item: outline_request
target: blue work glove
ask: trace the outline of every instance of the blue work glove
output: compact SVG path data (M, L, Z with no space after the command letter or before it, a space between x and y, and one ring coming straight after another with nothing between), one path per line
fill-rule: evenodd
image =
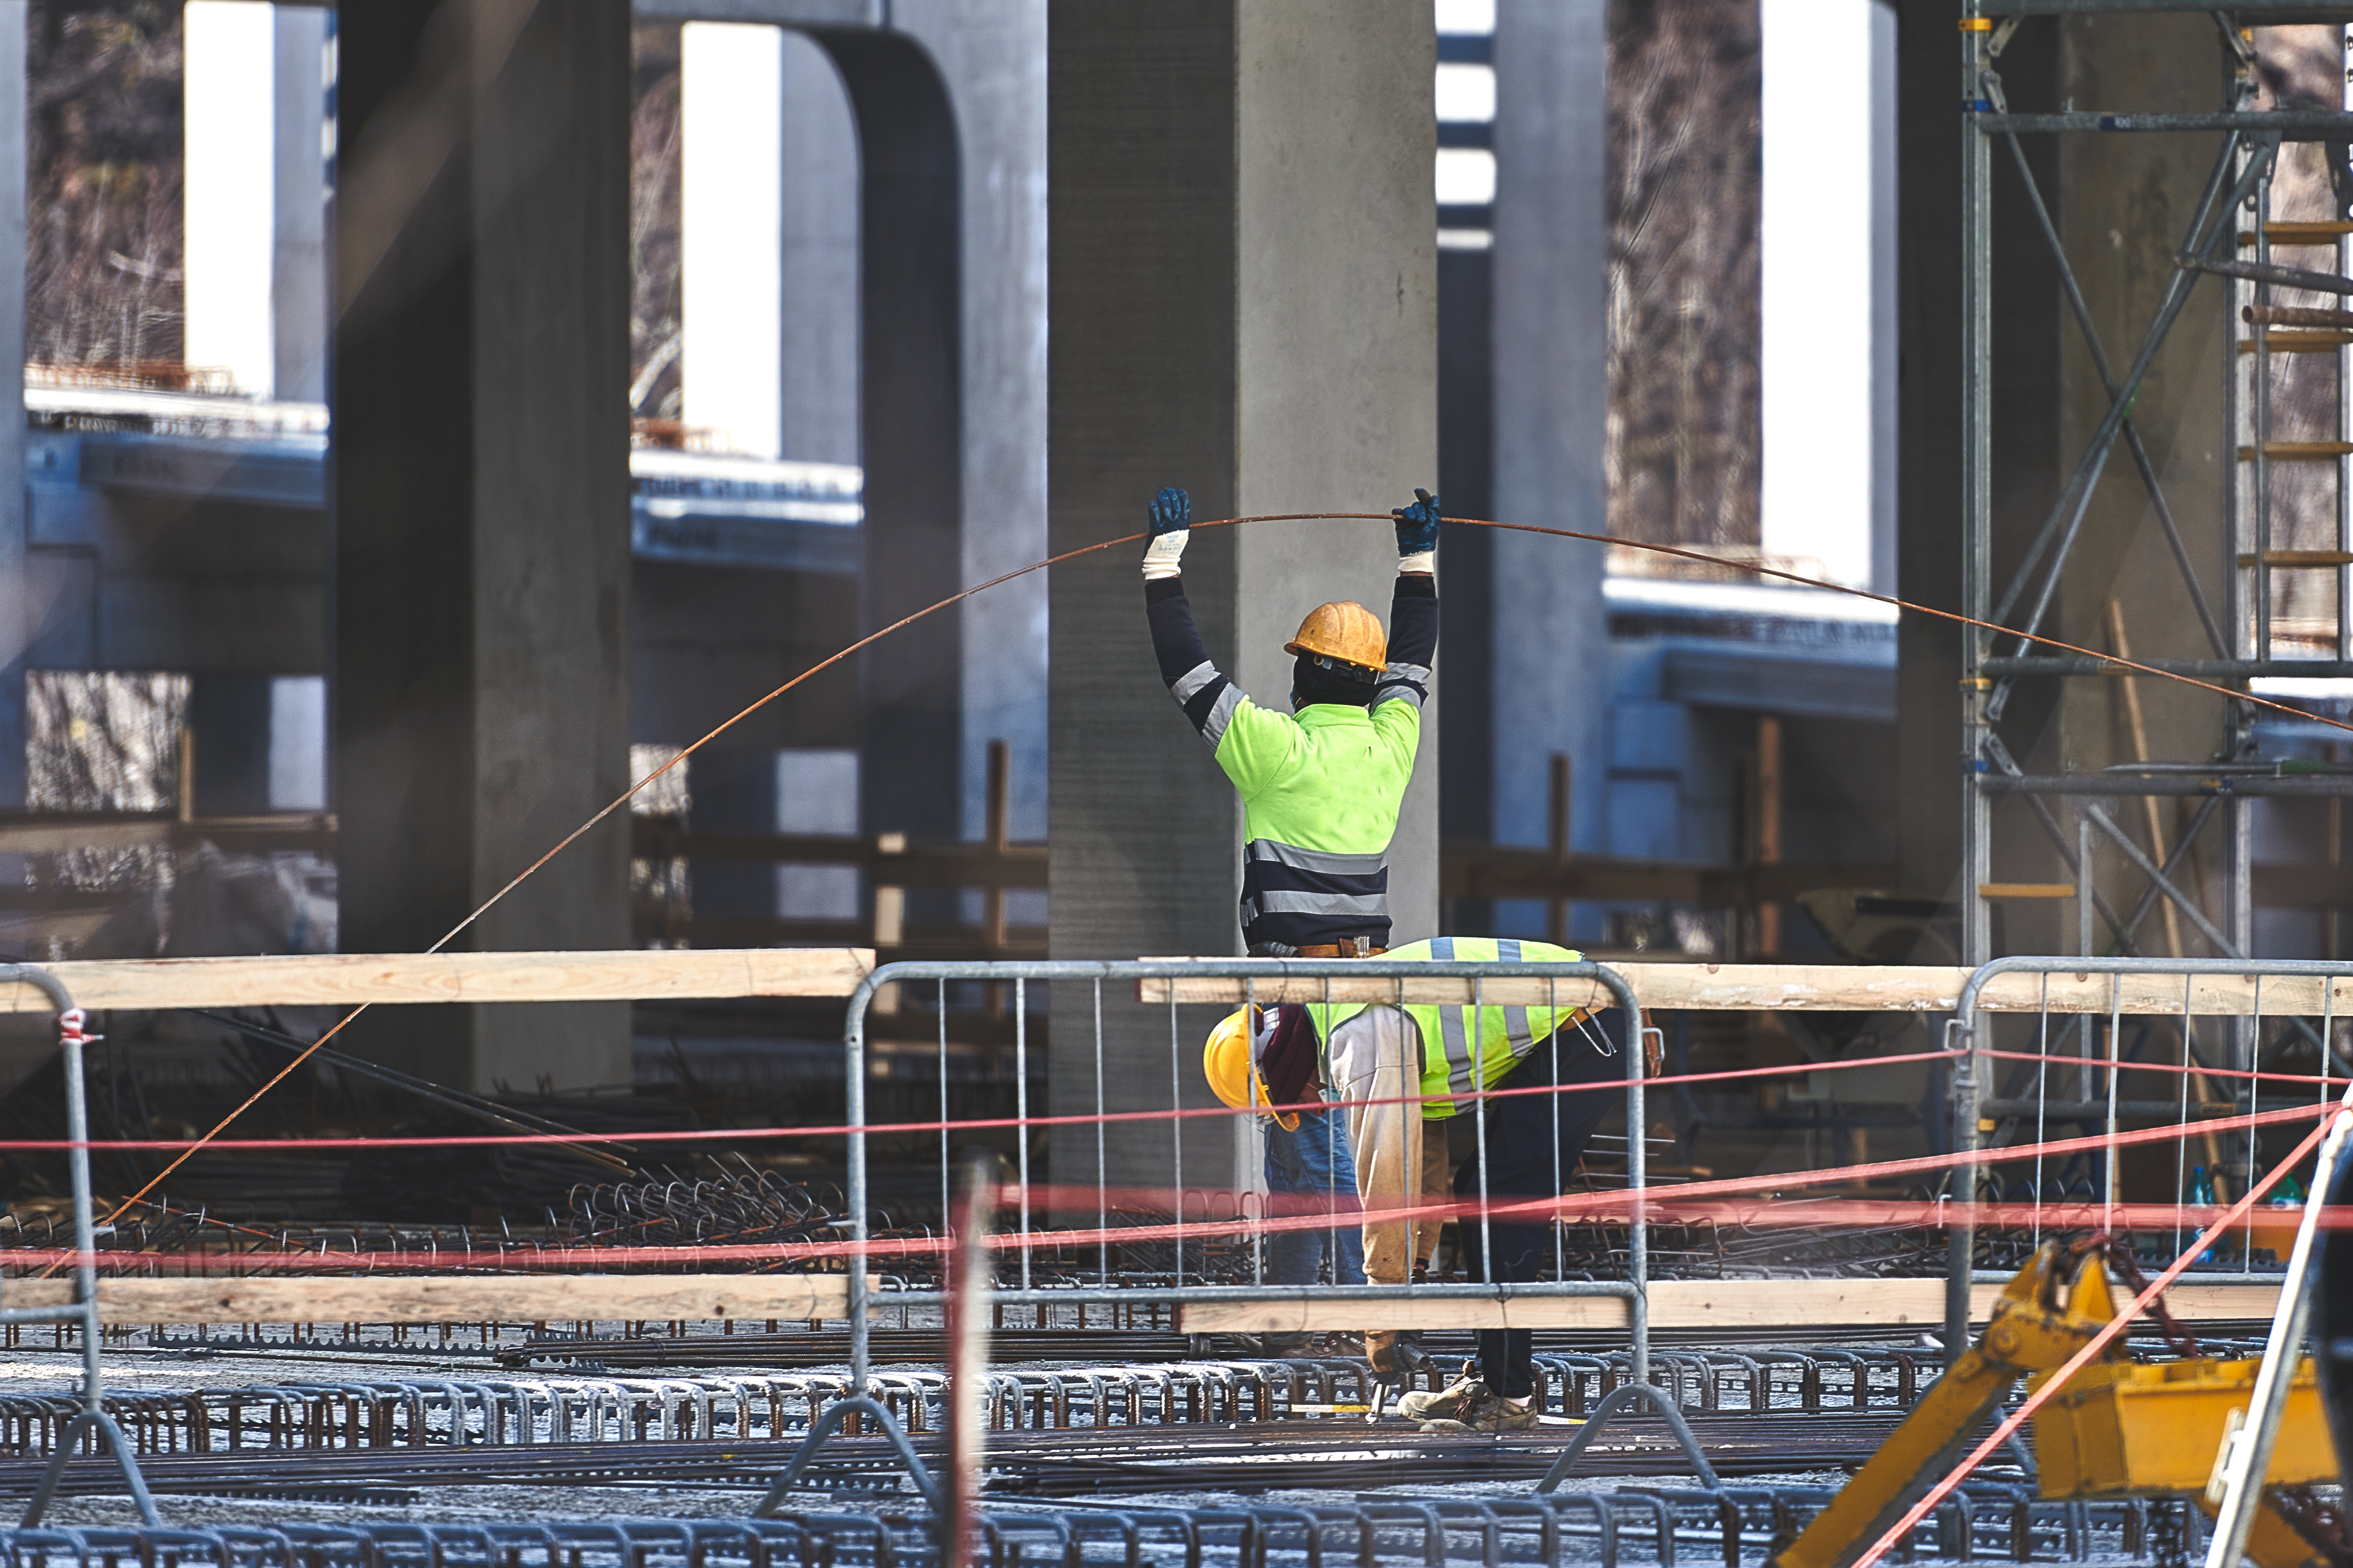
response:
M1191 518L1189 498L1184 489L1171 487L1161 489L1150 504L1147 515L1151 537L1143 560L1143 574L1146 580L1174 577L1181 573L1181 557L1187 539Z
M1437 545L1440 518L1439 498L1418 487L1414 504L1393 510L1391 515L1396 519L1396 535L1402 570L1404 562L1431 556ZM1422 560L1411 569L1428 571L1433 565L1429 560Z

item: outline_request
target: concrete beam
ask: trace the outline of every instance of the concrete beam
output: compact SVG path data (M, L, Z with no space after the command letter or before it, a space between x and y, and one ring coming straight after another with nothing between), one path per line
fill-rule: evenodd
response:
M1050 545L1058 552L1134 531L1158 486L1187 485L1198 517L1291 510L1385 510L1432 479L1435 455L1434 31L1428 0L1303 0L1279 7L1207 0L1112 7L1055 0L1049 32ZM1237 952L1240 810L1230 787L1166 694L1152 663L1134 550L1124 549L1056 569L1050 592L1052 952L1058 958ZM1291 663L1280 646L1315 602L1353 596L1386 613L1395 555L1385 526L1339 522L1210 531L1187 552L1187 587L1208 648L1262 702L1284 701ZM1433 935L1437 915L1436 710L1391 858L1396 941ZM1198 1072L1166 1061L1166 1026L1113 1015L1104 1048L1105 1099L1118 1109L1207 1102ZM1052 1094L1057 1110L1092 1108L1097 1088L1084 991L1055 1001L1078 1026L1057 1034ZM1166 1149L1124 1151L1112 1145L1112 1179L1166 1179ZM1230 1132L1207 1127L1187 1169L1229 1171ZM1058 1181L1086 1182L1094 1168L1091 1136L1058 1152ZM1187 1015L1180 1034L1197 1040L1210 1016Z
M343 11L339 31L342 177L336 217L335 803L341 820L342 945L394 952L422 950L624 787L629 496L627 415L629 14L624 0L522 7L479 0L389 0ZM628 1008L583 1002L535 1007L494 1019L472 1006L405 1017L361 1036L358 1047L459 1087L628 1080ZM627 821L611 821L573 846L458 941L459 949L618 948L628 943Z

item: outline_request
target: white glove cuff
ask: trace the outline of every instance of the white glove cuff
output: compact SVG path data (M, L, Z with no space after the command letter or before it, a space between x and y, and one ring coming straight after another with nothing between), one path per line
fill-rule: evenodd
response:
M1403 557L1398 561L1399 574L1435 574L1436 552L1432 550Z
M1143 558L1143 576L1148 581L1177 576L1181 574L1181 560L1189 534L1185 529L1157 535L1150 542Z

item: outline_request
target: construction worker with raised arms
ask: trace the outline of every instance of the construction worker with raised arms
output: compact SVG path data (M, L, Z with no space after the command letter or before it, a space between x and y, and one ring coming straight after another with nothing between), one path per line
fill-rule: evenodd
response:
M1251 956L1346 957L1378 953L1389 944L1388 853L1417 753L1439 630L1434 564L1440 518L1438 499L1418 489L1416 502L1394 511L1398 560L1389 636L1368 609L1353 602L1326 603L1310 612L1284 649L1295 657L1289 715L1259 706L1216 668L1199 637L1182 585L1181 559L1190 527L1190 498L1180 489L1162 489L1148 509L1151 536L1143 562L1147 616L1161 677L1243 800L1245 823L1240 920Z
M1578 1005L1287 1005L1270 1010L1240 1009L1219 1023L1204 1050L1204 1072L1224 1103L1283 1112L1322 1085L1345 1107L1365 1211L1365 1272L1376 1281L1403 1280L1434 1246L1440 1222L1388 1220L1382 1213L1440 1201L1450 1190L1460 1209L1457 1241L1471 1279L1525 1282L1540 1278L1550 1257L1551 1221L1522 1217L1480 1221L1483 1119L1483 1194L1494 1204L1558 1195L1594 1131L1621 1101L1609 1092L1505 1092L1619 1081L1626 1071L1617 1046ZM1480 1330L1478 1368L1441 1392L1406 1394L1398 1409L1430 1430L1511 1430L1535 1427L1533 1345L1528 1330ZM1460 936L1411 943L1388 954L1392 960L1578 963L1582 954L1545 942ZM1367 1350L1376 1370L1389 1373L1398 1352L1391 1335L1367 1334Z
M1383 952L1390 940L1388 853L1418 752L1439 628L1434 565L1440 516L1438 498L1417 489L1415 502L1393 511L1398 562L1388 636L1370 611L1353 602L1325 603L1310 611L1284 649L1295 658L1288 715L1258 706L1214 665L1197 630L1182 584L1181 562L1192 519L1186 491L1162 489L1147 509L1151 537L1142 563L1148 621L1161 677L1244 803L1240 925L1251 956L1358 957ZM1367 1173L1355 1167L1345 1121L1303 1102L1299 1111L1266 1122L1264 1171L1271 1201L1284 1211L1353 1215ZM1327 1263L1334 1285L1359 1283L1366 1275L1351 1234L1280 1237L1269 1254L1273 1283L1315 1283ZM1395 1335L1366 1336L1376 1370L1396 1375ZM1376 1184L1394 1186L1406 1175L1387 1172ZM1405 1275L1373 1273L1375 1280L1404 1280Z

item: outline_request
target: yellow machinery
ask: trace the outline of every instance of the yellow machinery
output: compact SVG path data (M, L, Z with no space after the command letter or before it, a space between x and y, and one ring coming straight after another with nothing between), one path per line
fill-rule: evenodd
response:
M2048 1243L2003 1289L1978 1344L1961 1356L1832 1501L1774 1562L1776 1568L1846 1568L1959 1459L2018 1377L2048 1377L2116 1315L2102 1253L2093 1249L2073 1264L2057 1243ZM2032 1425L2042 1495L2055 1500L2106 1498L2151 1492L2189 1493L2211 1515L2218 1504L2208 1496L2222 1439L2247 1406L2259 1362L2192 1359L2143 1366L2126 1360L2120 1338L2038 1411ZM2306 1361L2293 1381L2266 1480L2271 1485L2337 1480L2340 1473L2312 1367ZM2248 1537L2246 1554L2263 1568L2325 1568L2331 1556L2304 1537L2267 1498Z

